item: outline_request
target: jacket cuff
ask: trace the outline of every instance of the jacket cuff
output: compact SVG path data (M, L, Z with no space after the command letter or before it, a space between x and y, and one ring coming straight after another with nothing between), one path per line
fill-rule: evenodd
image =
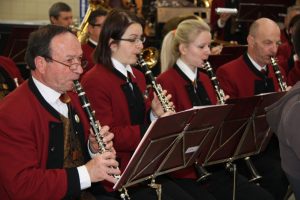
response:
M80 185L79 175L77 169L78 168L68 168L66 169L67 175L67 191L65 197L66 198L75 198L79 197L81 192Z

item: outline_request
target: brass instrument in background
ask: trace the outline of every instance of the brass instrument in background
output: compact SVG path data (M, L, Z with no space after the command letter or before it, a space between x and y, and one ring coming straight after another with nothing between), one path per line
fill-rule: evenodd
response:
M79 27L80 28L76 28L77 30L77 37L80 42L82 44L87 42L88 38L88 29L87 31L88 25L88 19L92 11L96 10L102 8L100 9L108 10L110 9L106 2L107 1L101 0L90 0L88 1L89 5L88 10L87 10L85 15Z
M286 91L287 89L287 85L285 81L284 82L283 77L280 71L276 58L272 57L270 57L271 61L271 64L273 68L275 74L280 88L282 92L283 91Z
M158 58L158 51L156 48L150 47L149 48L143 49L143 50L139 56L138 59L138 64L142 69L142 70L144 73L147 80L147 83L150 83L160 102L164 110L164 112L171 111L175 111L174 107L173 107L169 105L169 101L165 95L164 96L163 91L161 85L156 83L155 77L150 69L151 68L153 68L157 62Z
M140 56L142 57L142 58L146 63L149 69L151 69L156 65L159 58L159 53L158 49L157 49L153 47L150 47L143 49Z

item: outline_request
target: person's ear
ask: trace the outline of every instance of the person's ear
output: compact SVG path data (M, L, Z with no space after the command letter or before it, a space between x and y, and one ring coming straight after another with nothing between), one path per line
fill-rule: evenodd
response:
M55 17L51 16L50 19L51 24L56 24L57 19Z
M179 50L180 54L185 55L187 52L187 44L185 44L181 43L180 45L179 43Z
M112 52L115 52L117 50L118 46L117 42L116 44L115 41L115 40L111 38L109 41L109 45Z
M35 61L36 70L37 70L41 73L43 73L41 74L45 73L47 65L47 62L45 58L41 56L37 56L36 58L35 56L34 63Z
M253 36L252 35L248 35L247 38L247 40L248 46L253 47L254 41L255 40Z

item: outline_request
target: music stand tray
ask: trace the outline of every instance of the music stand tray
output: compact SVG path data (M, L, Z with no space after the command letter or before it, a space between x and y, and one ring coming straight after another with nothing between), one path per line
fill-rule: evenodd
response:
M198 155L206 154L210 145L209 143L213 140L217 128L231 109L232 105L219 105L217 106L212 106L198 107L158 119L151 124L134 153L132 157L118 182L114 185L113 189L115 190L128 187L147 180L152 179L160 175L191 166L197 159Z

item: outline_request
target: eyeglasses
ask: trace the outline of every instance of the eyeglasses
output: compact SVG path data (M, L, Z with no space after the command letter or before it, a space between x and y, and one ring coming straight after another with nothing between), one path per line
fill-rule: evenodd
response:
M56 60L50 57L44 56L44 58L48 61L53 61L68 67L69 68L73 71L73 70L77 69L78 65L80 65L83 69L87 67L88 62L87 60L80 57L76 57L68 59L64 62L68 62L66 63Z
M146 41L146 37L144 36L139 37L141 38L123 38L117 39L123 41L127 41L135 44L139 44L140 42L143 43Z
M101 28L102 26L102 24L91 24L90 22L90 25L94 27L98 27Z

